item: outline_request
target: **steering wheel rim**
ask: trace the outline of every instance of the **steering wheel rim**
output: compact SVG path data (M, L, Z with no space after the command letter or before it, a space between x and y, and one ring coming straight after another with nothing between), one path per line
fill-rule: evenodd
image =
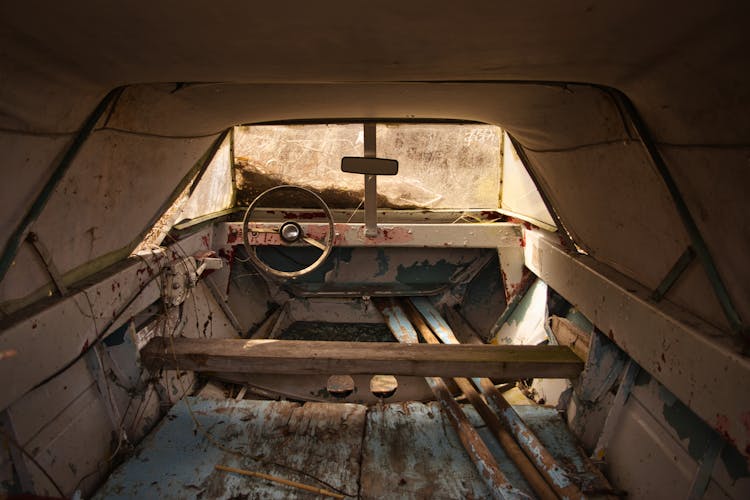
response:
M272 275L283 278L295 278L310 273L319 267L328 257L333 247L335 233L335 229L333 216L329 208L323 199L317 194L310 190L299 186L291 185L282 185L269 188L257 196L248 207L243 218L243 224L242 228L243 242L248 253L249 259L260 269ZM256 245L250 245L248 235L250 218L261 199L271 193L277 191L287 189L294 189L302 191L310 195L316 200L323 210L328 222L328 232L322 253L312 264L297 271L281 271L270 266L264 262L257 256L256 249ZM301 237L298 239L308 243L309 245L319 247L308 242L307 238ZM282 241L284 241L280 233L283 223L276 232Z

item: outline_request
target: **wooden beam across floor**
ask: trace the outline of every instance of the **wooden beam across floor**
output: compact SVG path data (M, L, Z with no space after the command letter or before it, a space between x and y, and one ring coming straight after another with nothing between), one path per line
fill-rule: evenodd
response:
M206 372L229 372L275 374L381 374L412 376L454 377L488 377L508 379L535 378L576 378L583 368L583 362L566 346L441 345L358 342L306 341L223 339L198 339L157 337L151 340L140 353L143 364L152 369L164 368Z

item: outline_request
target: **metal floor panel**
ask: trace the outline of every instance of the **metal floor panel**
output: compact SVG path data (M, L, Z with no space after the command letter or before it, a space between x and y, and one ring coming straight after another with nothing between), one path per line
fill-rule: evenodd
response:
M185 402L176 404L155 431L141 443L133 457L113 472L94 498L182 499L195 498L261 498L265 499L316 498L320 496L268 481L215 470L217 464L265 473L318 487L365 498L487 498L488 491L449 423L444 420L437 404L412 402L369 407L351 404L307 403L303 405L293 402L214 400L190 398L190 404L199 422L222 446L241 454L220 449L196 429ZM548 448L572 474L585 480L587 476L574 439L554 409L535 406L515 407ZM482 436L507 476L520 490L530 491L519 472L490 435L471 406L464 406L465 411ZM312 477L325 481L328 485L316 482Z

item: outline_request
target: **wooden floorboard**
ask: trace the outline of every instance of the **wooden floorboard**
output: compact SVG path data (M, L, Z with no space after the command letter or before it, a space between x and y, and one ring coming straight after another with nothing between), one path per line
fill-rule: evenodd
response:
M198 371L270 374L375 374L450 377L493 377L509 379L530 378L575 378L583 368L583 362L566 346L447 345L343 342L219 339L157 338L151 340L140 353L142 360L147 367Z

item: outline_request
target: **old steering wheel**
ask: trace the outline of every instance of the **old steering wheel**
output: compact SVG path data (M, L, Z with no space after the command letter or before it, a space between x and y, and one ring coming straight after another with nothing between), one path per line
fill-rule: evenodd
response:
M328 206L320 196L308 189L292 185L282 185L268 189L256 197L248 207L243 218L243 240L250 260L260 269L272 275L284 278L295 278L311 272L317 268L326 260L332 249L335 235L333 216ZM327 218L328 230L324 243L314 238L305 235L302 227L296 221L286 221L275 229L258 228L250 229L250 222L251 217L260 200L272 192L291 189L296 189L308 194L321 206ZM282 271L271 267L260 259L257 255L255 245L251 245L248 237L249 233L259 233L261 232L278 234L283 243L290 244L300 241L320 249L322 253L312 264L298 271Z

